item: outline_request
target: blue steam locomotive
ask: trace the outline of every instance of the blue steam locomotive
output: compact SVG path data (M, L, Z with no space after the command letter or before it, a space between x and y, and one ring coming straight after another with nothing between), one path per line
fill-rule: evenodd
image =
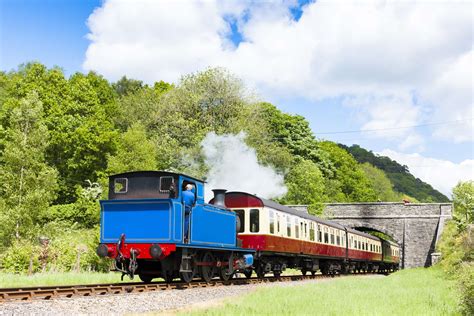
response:
M133 278L136 274L145 282L149 282L154 278L160 277L169 282L178 277L186 283L198 276L207 281L218 275L224 280L229 280L237 270L248 274L253 263L254 250L240 248L238 241L239 219L234 212L224 206L225 190L214 190L214 205L206 204L204 200L204 181L181 174L161 171L140 171L118 174L109 177L109 199L101 202L101 220L100 243L97 249L97 255L115 259L116 269L122 272L122 277L128 275ZM193 193L193 198L184 199L187 190Z

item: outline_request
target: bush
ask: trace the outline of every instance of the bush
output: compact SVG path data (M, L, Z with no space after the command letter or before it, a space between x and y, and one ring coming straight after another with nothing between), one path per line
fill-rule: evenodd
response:
M461 294L462 308L463 314L468 315L474 315L474 262L470 262L466 263L463 263L459 272L459 281Z
M465 226L455 221L449 221L446 226L437 247L443 256L439 264L445 272L453 278L458 280L460 290L462 305L462 310L465 315L474 315L474 231L474 225Z
M65 226L67 223L54 222L48 224L42 232L44 236L48 236L49 242L47 246L41 246L37 240L23 240L14 242L3 254L0 259L1 267L4 272L21 273L32 272L59 271L63 272L74 271L89 271L108 272L110 269L110 260L97 257L95 250L99 242L99 231L98 227L91 229L75 229L71 230L69 225L69 231Z
M109 270L110 263L108 260L99 258L96 254L95 250L99 242L99 232L97 227L93 229L82 229L64 233L51 239L50 247L50 257L48 261L48 269L55 271L99 271L103 272Z
M36 272L40 270L40 264L39 260L40 252L40 247L28 240L15 240L11 246L3 253L0 259L1 266L2 270L6 272L17 273Z

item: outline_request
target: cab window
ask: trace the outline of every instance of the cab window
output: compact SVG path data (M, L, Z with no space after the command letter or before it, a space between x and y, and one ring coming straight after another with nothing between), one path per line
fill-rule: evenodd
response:
M118 193L120 194L127 193L128 191L128 179L126 178L117 178L115 179L114 180L114 193Z
M259 210L257 209L251 209L250 212L250 232L256 233L254 232L259 232Z

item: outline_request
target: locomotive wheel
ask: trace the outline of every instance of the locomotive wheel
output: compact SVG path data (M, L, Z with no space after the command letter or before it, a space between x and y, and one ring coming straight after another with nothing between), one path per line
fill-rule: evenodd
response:
M154 276L145 274L139 274L139 278L144 282L146 283L150 283L153 280Z
M246 278L250 279L252 275L253 272L251 268L247 268L249 269L245 269L243 272L243 274L244 274Z
M214 275L215 271L215 267L211 265L202 265L204 266L200 266L200 274L202 279L206 282L210 282L212 279ZM214 263L214 259L213 255L209 252L207 252L202 256L201 261L205 263L209 263L213 264Z
M230 273L229 275L229 269L226 265L226 267L221 267L219 271L219 276L222 281L228 281L233 278L234 274L235 273Z
M195 266L192 268L192 272L180 272L180 278L183 282L188 283L190 283L193 279L195 276L197 272L197 266Z

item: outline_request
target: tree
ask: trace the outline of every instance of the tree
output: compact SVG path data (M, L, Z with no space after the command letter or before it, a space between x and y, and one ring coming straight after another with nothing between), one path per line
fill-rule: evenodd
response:
M474 221L474 183L473 179L468 181L462 182L460 181L453 189L454 216L458 219L462 221L466 224L472 224Z
M34 224L40 213L48 207L55 197L57 186L56 180L57 174L56 170L46 164L44 155L49 140L47 128L43 120L43 107L36 93L31 92L24 98L17 100L15 108L11 103L10 124L5 133L4 150L1 157L0 172L0 197L0 203L3 207L1 236L4 242L10 240L10 236L14 235L17 239L27 234Z
M112 86L116 93L120 96L124 96L136 93L144 87L143 82L139 80L129 79L125 76L124 75L121 79L116 82L112 84Z
M395 201L400 200L399 196L393 190L393 185L383 171L366 162L366 163L361 164L361 168L369 180L371 184L371 186L375 192L379 201Z
M153 170L157 167L156 158L155 145L147 137L145 127L139 123L134 123L125 133L121 135L120 140L117 147L117 151L115 155L109 155L107 159L108 161L108 165L107 172L110 174L132 171L143 170Z
M288 193L286 195L280 202L287 204L304 204L309 206L310 210L315 211L322 210L321 203L325 201L324 191L325 191L323 175L317 166L312 161L306 160L301 160L295 164L285 177L285 183L288 189Z
M6 88L7 97L1 107L0 122L6 130L10 124L11 113L15 106L16 102L34 91L43 105L44 121L49 133L49 141L45 156L46 162L58 170L60 187L57 199L58 203L69 203L76 200L77 185L83 185L85 180L96 181L97 175L106 170L106 156L115 150L115 143L117 136L112 120L116 105L115 94L106 80L92 72L86 75L80 74L74 74L68 81L64 76L62 70L58 68L49 69L38 63L32 63L20 67L18 71L9 73Z
M316 140L307 120L301 116L284 113L279 110L272 104L264 102L259 104L261 111L261 115L265 121L269 122L269 131L273 142L276 142L287 148L292 155L305 159L314 161L325 176L332 176L334 172L334 167L331 162L327 153L321 149Z
M332 185L339 186L339 190L329 189L333 192L341 191L344 197L342 201L340 199L341 195L333 196L328 192L329 197L332 201L349 202L376 201L377 197L375 192L373 189L369 180L356 161L353 156L333 142L327 141L319 143L320 148L328 153L336 171L334 177L330 177Z

